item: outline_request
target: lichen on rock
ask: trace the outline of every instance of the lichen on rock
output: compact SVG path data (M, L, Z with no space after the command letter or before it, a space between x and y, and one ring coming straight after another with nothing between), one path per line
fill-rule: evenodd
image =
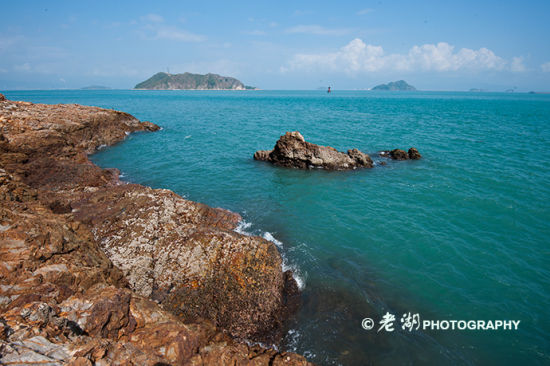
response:
M125 113L93 107L73 105L48 105L2 100L0 106L0 267L0 363L30 363L84 365L132 364L138 365L271 364L307 365L307 361L301 356L241 343L238 339L245 338L255 341L277 341L285 311L285 291L289 292L291 276L282 273L280 256L273 244L261 238L243 236L232 231L240 216L228 211L185 200L172 192L119 182L117 170L101 170L86 158L101 145L109 145L124 139L127 132L157 130L157 125L141 122Z

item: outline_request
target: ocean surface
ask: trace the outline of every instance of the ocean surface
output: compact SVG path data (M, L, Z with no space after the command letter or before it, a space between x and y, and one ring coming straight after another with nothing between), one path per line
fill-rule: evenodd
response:
M120 168L124 180L173 190L189 199L239 212L244 220L237 230L274 240L285 259L285 267L293 268L304 292L301 310L291 321L282 348L300 353L321 365L456 365L550 364L550 95L430 92L312 91L6 91L9 99L46 103L75 103L118 109L163 126L161 132L131 134L123 143L101 150L91 158L98 166ZM368 153L378 162L377 150L416 147L424 157L420 161L388 162L385 166L345 172L303 171L281 168L251 159L257 149L271 149L281 134L298 130L310 142L342 149L357 148ZM518 330L402 330L401 316L409 312L422 320L521 320ZM378 330L384 314L394 314L393 332ZM362 329L363 318L373 318L374 330Z

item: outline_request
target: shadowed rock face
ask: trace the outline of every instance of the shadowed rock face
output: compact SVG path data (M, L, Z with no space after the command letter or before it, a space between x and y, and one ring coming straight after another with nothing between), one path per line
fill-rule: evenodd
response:
M413 160L417 160L421 158L421 155L417 149L413 147L411 147L408 151L408 152L403 151L405 150L398 149L382 151L380 152L380 156L384 157L388 157L394 160L406 160L410 159Z
M329 146L322 146L306 142L304 138L298 131L295 132L288 132L278 140L273 150L269 151L257 151L254 155L254 159L259 160L268 161L276 165L301 169L320 168L331 170L344 170L360 168L373 168L373 161L368 155L356 149L350 150L346 153L340 152Z
M155 124L141 122L125 113L91 107L72 105L44 105L0 100L0 303L0 364L37 362L55 365L69 362L73 365L112 364L154 365L159 364L246 364L263 365L274 364L307 365L303 357L239 343L227 335L259 341L277 341L289 296L295 293L295 285L290 274L281 272L281 258L273 244L260 238L243 236L231 231L240 218L236 214L183 199L172 192L119 182L117 169L103 170L89 162L86 155L101 145L108 145L124 139L127 132L156 130Z
M417 149L413 147L411 147L408 151L408 153L409 159L416 160L421 158L421 155Z

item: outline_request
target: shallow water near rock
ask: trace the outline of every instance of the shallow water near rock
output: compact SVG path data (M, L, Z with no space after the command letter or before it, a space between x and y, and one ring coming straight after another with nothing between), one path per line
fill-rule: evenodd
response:
M241 230L276 240L288 266L296 269L303 286L303 305L291 323L283 346L322 365L409 364L550 364L550 205L550 166L547 159L550 148L550 95L416 92L368 92L268 91L233 92L183 91L107 91L13 91L4 93L9 99L46 103L76 103L118 109L163 126L161 132L132 134L123 143L97 152L91 159L102 167L118 167L128 181L174 190L187 198L240 213L247 224L241 225ZM300 131L307 141L344 151L353 148L369 153L377 162L376 151L416 146L424 158L417 161L389 161L376 169L333 172L318 170L303 171L276 167L251 159L254 151L270 149L285 131ZM519 330L409 331L401 329L400 317L407 312L418 313L421 319L521 320ZM395 315L394 332L377 332L378 322L387 311ZM360 325L365 317L374 318L376 328L366 331Z

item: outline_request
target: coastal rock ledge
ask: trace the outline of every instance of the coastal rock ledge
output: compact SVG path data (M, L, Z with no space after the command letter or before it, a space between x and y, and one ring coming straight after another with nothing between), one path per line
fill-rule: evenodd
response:
M360 168L372 168L374 165L370 156L356 149L348 150L347 153L341 152L329 146L322 146L307 142L299 132L286 132L277 142L273 150L263 150L257 151L254 155L255 160L267 161L280 166L303 169L322 168L329 170L344 170Z
M261 238L241 235L233 231L240 218L237 214L186 200L170 191L121 182L117 169L101 169L90 162L86 156L101 146L114 144L133 131L155 131L159 127L149 122L141 122L127 113L77 105L49 105L9 101L0 96L0 364L97 365L310 365L302 356L278 351L242 341L277 343L281 336L282 323L297 295L296 284L289 272L282 273L281 257L274 244Z

